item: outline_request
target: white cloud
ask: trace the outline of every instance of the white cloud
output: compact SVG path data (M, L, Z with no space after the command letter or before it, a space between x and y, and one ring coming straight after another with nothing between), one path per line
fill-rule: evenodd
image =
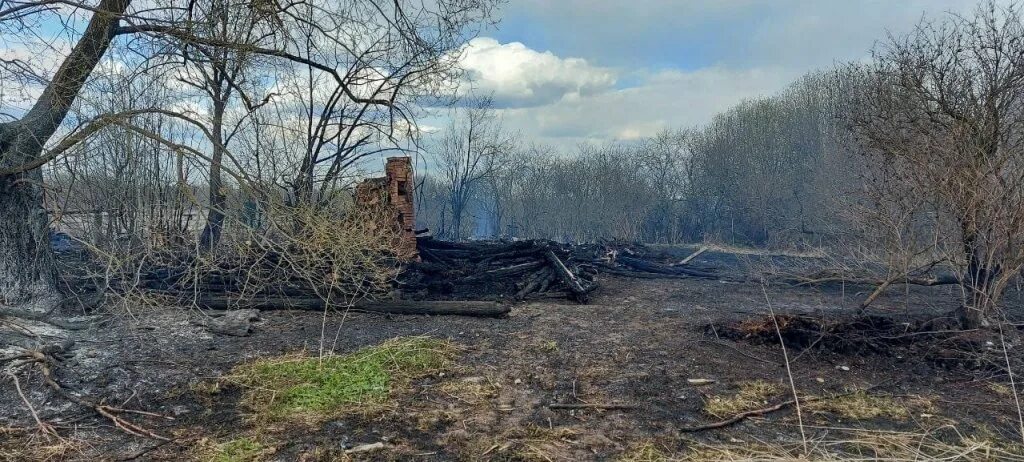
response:
M505 104L502 113L506 126L520 132L525 142L537 141L567 148L582 142L628 141L653 135L662 129L697 126L709 122L715 115L747 99L775 94L805 73L842 62L865 59L876 40L885 40L887 32L899 35L911 29L922 17L941 18L947 11L968 13L977 6L977 0L865 0L854 2L844 0L636 0L627 6L618 0L520 0L509 5L505 19L494 35L512 43L502 44L493 38L479 39L466 49L468 69L473 72L480 88L492 90ZM554 51L538 52L514 40L522 40Z
M544 106L524 108L512 108L501 111L506 126L523 134L525 140L538 142L568 149L580 143L598 143L608 141L629 141L654 135L661 130L699 125L708 122L714 114L724 111L743 100L770 95L782 89L799 76L799 72L776 68L765 68L738 70L718 67L689 71L674 70L638 75L639 83L633 87L615 90L572 101L564 100Z
M476 92L493 96L498 107L523 107L547 104L562 100L576 100L610 90L616 82L616 74L611 69L595 66L580 58L561 58L550 52L538 52L518 42L502 44L491 38L481 37L470 41L462 50L461 62L468 74L470 84Z

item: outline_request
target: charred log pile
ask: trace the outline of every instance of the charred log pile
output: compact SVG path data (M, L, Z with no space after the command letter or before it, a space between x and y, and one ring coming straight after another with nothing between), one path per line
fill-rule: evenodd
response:
M79 289L85 286L95 290L102 286L122 293L134 291L164 297L169 302L215 309L255 308L262 309L323 309L327 307L351 307L359 310L407 314L431 314L500 315L509 312L508 302L546 298L560 298L585 303L599 286L598 277L602 273L635 278L717 278L715 270L688 265L673 265L665 262L666 258L641 245L612 242L572 245L543 240L451 242L422 237L416 239L420 261L402 263L396 259L397 272L391 283L394 289L386 300L348 301L328 284L319 282L331 278L329 262L323 262L324 274L311 274L309 265L298 271L293 269L289 257L266 249L253 253L246 259L203 261L194 255L149 254L130 264L130 270L114 277L96 278L104 269L92 267L93 278L77 277Z
M539 298L566 298L585 303L591 293L599 287L598 275L603 273L644 279L699 278L719 278L713 270L689 265L673 265L659 262L663 257L641 245L616 242L572 245L540 240L506 242L490 241L455 243L421 236L417 244L422 261L411 266L401 279L402 290L414 297L421 298L450 297L455 298L498 298L519 300Z
M417 243L422 261L412 264L399 280L402 291L417 298L451 297L456 298L494 298L523 300L528 298L549 297L569 298L585 304L590 293L599 287L595 277L598 272L590 247L562 245L553 242L536 240L511 242L487 241L460 243L442 241L422 236Z
M128 271L109 271L104 276L104 268L93 261L65 256L61 257L65 281L82 297L107 290L123 295L153 296L161 304L192 306L215 310L246 309L273 310L277 309L320 310L328 308L399 314L497 316L509 313L510 307L495 300L408 300L390 297L360 297L352 300L347 294L357 293L366 294L383 293L380 287L352 287L353 284L369 283L356 280L331 281L331 265L325 260L321 268L305 266L298 272L288 257L272 251L264 251L245 259L230 259L211 262L192 255L162 254L149 254L130 264ZM385 288L395 281L391 277Z

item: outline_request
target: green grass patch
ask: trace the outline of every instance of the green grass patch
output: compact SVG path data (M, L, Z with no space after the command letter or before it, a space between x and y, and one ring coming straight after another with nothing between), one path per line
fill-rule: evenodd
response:
M386 404L393 393L408 385L411 380L436 373L448 367L454 356L455 347L449 342L427 337L406 337L393 339L376 346L367 347L350 354L315 357L293 355L262 359L236 367L233 376L238 383L247 388L243 402L259 416L274 420L298 416L326 417L348 411L367 411Z

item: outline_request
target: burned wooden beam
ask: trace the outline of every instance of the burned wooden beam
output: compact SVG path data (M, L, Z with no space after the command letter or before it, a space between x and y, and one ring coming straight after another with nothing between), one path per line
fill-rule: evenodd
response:
M550 249L545 252L545 256L551 264L553 270L574 295L576 299L582 303L587 301L587 295L589 291L584 287L577 276L569 270L559 258Z
M543 261L530 261L528 262L522 263L487 271L484 273L493 277L501 277L514 275L529 272L545 265Z
M386 301L361 301L354 304L351 309L361 311L395 314L434 315L456 315L491 317L506 315L510 310L510 306L491 301L414 301L402 300ZM203 296L196 300L196 305L202 308L219 310L234 309L285 310L320 310L327 309L346 310L346 305L329 304L321 297L284 297L262 296L242 299L228 296Z
M616 261L637 270L650 273L673 275L683 275L701 278L718 279L717 275L711 272L688 268L680 267L675 267L652 262L631 257L619 256Z
M540 289L545 282L553 275L552 271L549 267L545 267L535 273L526 283L521 290L516 293L515 298L518 300L522 300L528 295Z

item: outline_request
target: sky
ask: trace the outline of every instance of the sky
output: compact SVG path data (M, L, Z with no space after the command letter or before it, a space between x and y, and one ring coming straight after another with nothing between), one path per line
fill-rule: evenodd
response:
M501 11L501 22L484 31L464 48L463 64L476 94L492 95L506 127L519 132L525 140L567 149L582 143L637 140L667 129L696 126L708 122L714 115L746 99L774 94L803 74L845 62L867 59L873 46L889 34L903 35L923 18L939 18L948 13L970 13L979 4L974 0L511 0Z
M889 34L903 35L923 18L940 19L949 12L967 14L977 7L979 0L509 0L498 14L500 22L484 30L460 51L468 82L477 94L492 96L506 128L519 133L523 142L548 145L567 152L579 144L637 140L657 134L660 130L699 126L743 100L774 94L805 73L868 57L872 47ZM60 53L31 54L0 34L0 57L42 62L41 68L55 68ZM34 102L35 93L18 99L19 83L0 78L0 113L11 112L3 102ZM435 133L447 126L447 113L430 110L419 127Z

